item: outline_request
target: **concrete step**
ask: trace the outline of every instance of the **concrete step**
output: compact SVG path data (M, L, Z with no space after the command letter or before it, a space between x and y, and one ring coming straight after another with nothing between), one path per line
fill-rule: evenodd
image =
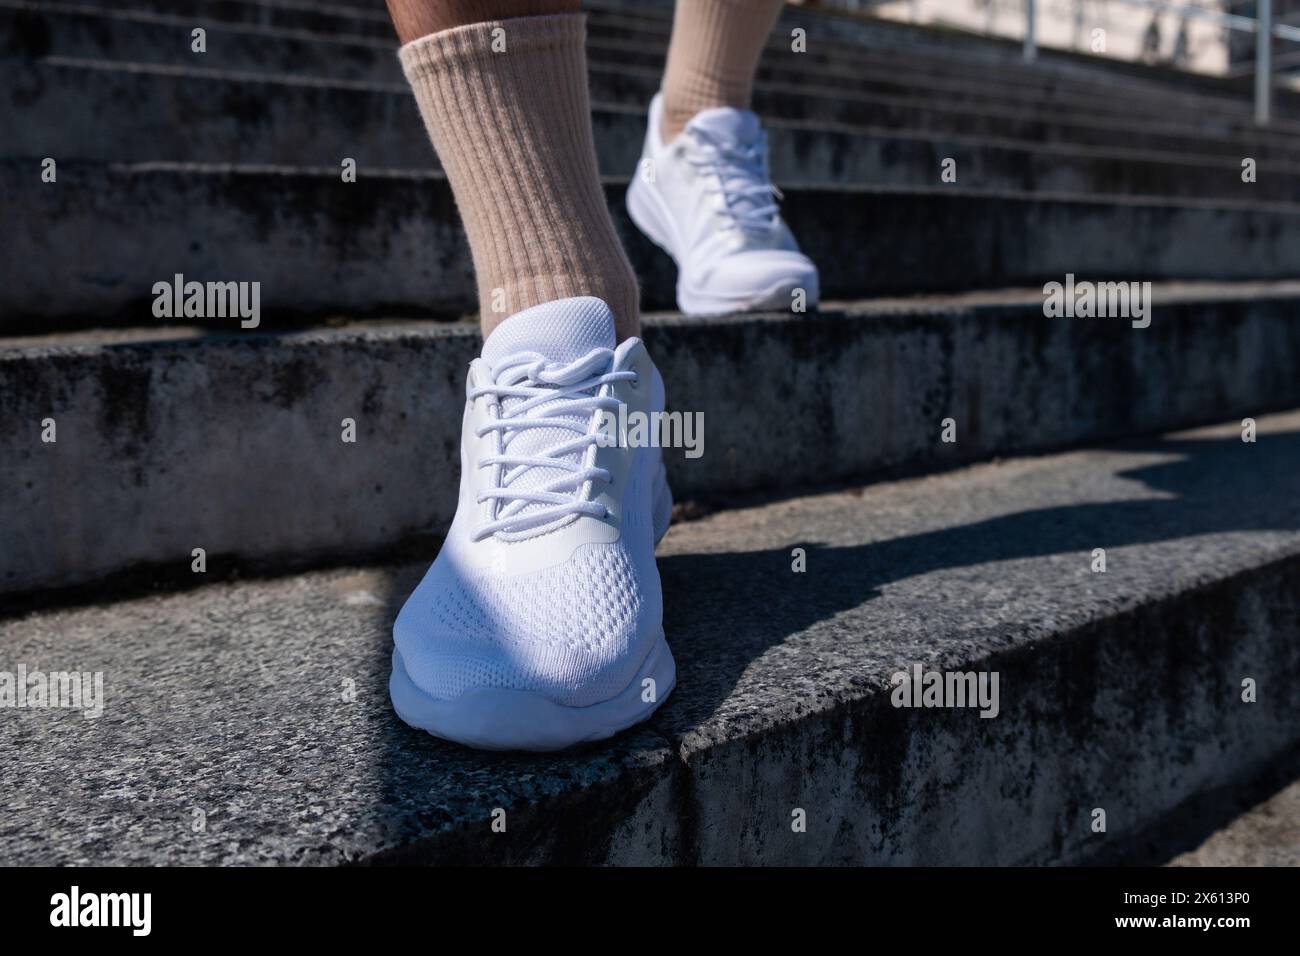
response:
M1166 95L1147 103L1141 85L1073 87L1057 92L1058 77L1039 75L1032 84L996 74L992 88L984 65L909 63L908 55L874 51L869 61L879 60L873 93L852 92L851 76L864 70L859 50L855 60L815 67L818 55L795 55L778 44L769 60L790 65L773 74L807 81L768 84L761 89L757 105L768 115L797 116L816 124L871 125L873 135L888 130L1018 139L1042 143L1082 143L1110 149L1119 135L1128 149L1218 154L1239 164L1243 154L1291 162L1295 154L1295 131L1281 123L1264 135L1250 125L1245 102L1199 100L1174 103ZM386 86L334 91L344 99L324 112L311 113L312 101L326 95L292 97L281 104L249 103L250 98L284 93L284 86L237 87L203 98L188 88L158 91L160 74L133 75L111 95L145 105L144 112L166 116L141 116L136 125L156 129L153 136L128 138L118 126L101 135L94 131L104 115L119 117L121 110L95 111L91 105L110 95L102 75L94 74L51 84L43 74L27 74L11 63L16 129L28 132L10 147L10 155L73 149L83 158L177 160L197 157L171 155L187 145L176 142L175 109L211 114L233 103L245 121L245 137L260 127L256 117L279 111L302 116L351 116L364 108L358 97L407 94L394 75ZM191 87L202 89L216 79L232 80L242 75L194 67L195 60L175 38L188 22L182 17L134 13L105 18L93 8L56 7L33 15L29 9L7 8L20 52L54 51L59 28L45 19L81 8L81 19L98 15L98 25L71 32L92 37L119 56L122 48L137 49L150 61L167 51L170 58L183 57ZM629 67L628 61L646 41L624 38L618 16L601 13L593 17L593 85L598 101L641 108L660 82L657 66ZM274 37L290 44L290 82L302 79L298 62L319 63L321 49L347 63L372 61L394 41L353 37L358 44L343 55L339 37L255 25L268 14L297 12L295 5L227 2L209 5L208 10L262 11L251 23L236 23L235 49L244 50L250 30L278 30ZM405 123L385 166L404 166L412 152L427 155L416 124ZM22 122L31 113L33 98L42 102L43 115L77 117L61 128ZM361 119L344 132L350 142L370 144L387 139ZM119 41L118 34L141 29L155 30L149 40ZM316 55L303 58L304 37L319 37ZM160 144L162 155L138 156L145 144ZM391 115L396 106L380 103L377 115ZM944 69L968 71L933 78ZM382 56L390 71L396 67L390 55ZM220 43L214 57L203 62L220 62ZM24 144L34 137L42 149ZM155 31L170 31L169 41ZM245 154L242 162L261 161ZM236 124L239 116L221 117Z
M1106 147L1122 143L1125 147L1166 150L1278 159L1294 158L1296 134L1286 127L1262 132L1246 119L1184 116L1155 120L1140 117L1124 120L1046 105L1032 109L1010 105L959 106L947 96L890 96L855 93L812 95L804 88L770 86L755 91L754 108L763 115L799 117L807 121L1005 138L1040 143L1062 143ZM623 81L631 87L637 79L629 76ZM631 92L620 95L630 100Z
M334 864L355 862L809 864L1051 864L1120 857L1180 804L1258 772L1300 739L1300 548L1300 412L1261 418L1258 442L1242 443L1237 421L1212 429L741 508L673 527L660 551L666 629L678 666L678 686L650 724L602 745L555 756L480 755L404 727L390 711L386 691L392 617L425 563L213 584L184 593L14 616L0 624L1 669L102 673L102 715L90 720L74 709L8 709L0 727L0 781L6 794L0 854L9 864ZM895 707L895 674L997 674L997 710ZM793 549L805 549L806 572L792 572ZM1256 703L1243 703L1244 680L1256 682ZM1106 573L1093 572L1096 548L1105 549Z
M951 48L929 49L929 30L881 20L862 21L787 7L764 52L768 80L803 74L806 80L835 76L834 85L870 77L879 80L890 75L908 80L908 89L957 89L965 99L980 89L1000 92L1001 99L1030 100L1069 91L1075 109L1113 111L1129 100L1139 113L1161 103L1169 116L1189 117L1202 112L1221 113L1249 120L1252 114L1250 87L1203 76L1187 82L1188 74L1138 67L1098 57L1062 57L1050 50L1033 65L1024 64L1019 42L1005 55L991 59L983 54L999 45L995 38L975 37L979 55L955 54ZM632 52L638 64L651 63L633 51L659 50L668 44L667 22L653 28L621 15L592 15L587 32L597 44L622 45ZM1282 89L1278 97L1278 119L1296 121L1297 97ZM895 44L885 37L900 27L923 35L919 42ZM791 29L796 26L807 28L808 38L804 52L792 52Z
M811 49L854 62L867 52L872 59L896 56L906 63L924 63L942 70L979 66L1006 76L1037 83L1050 76L1096 85L1097 90L1161 91L1228 102L1249 101L1253 91L1253 76L1232 78L1191 72L1164 65L1154 65L1041 46L1034 64L1025 64L1021 38L993 36L943 23L921 25L875 17L869 13L786 5L767 47L789 49L791 28L804 28ZM592 20L602 29L621 29L642 43L666 42L671 22L671 5L657 11L615 0L602 0L597 4L583 4L592 8ZM1283 110L1294 117L1300 97L1284 88L1275 91Z
M147 10L91 7L80 3L38 3L27 0L0 0L0 36L6 37L0 55L29 58L61 57L172 66L193 66L237 72L282 73L301 77L396 84L403 82L395 34L372 36L202 20L207 36L207 51L200 55L191 51L190 33L198 21L194 17Z
M768 45L773 52L789 52L789 30L799 26L812 41L804 56L809 62L861 66L865 50L879 63L896 57L933 75L946 75L952 71L1008 81L1023 88L1056 79L1090 86L1094 97L1121 95L1139 99L1147 92L1196 98L1206 107L1212 103L1249 113L1248 85L1175 71L1045 49L1036 65L1022 63L1019 44L950 30L846 15L841 12L787 8ZM183 22L197 20L213 28L235 27L272 31L291 30L334 37L363 37L393 41L392 29L382 4L310 4L292 0L133 0L126 12L111 0L77 0L76 8L91 12L145 16ZM667 43L671 12L601 3L587 5L593 38L625 43L636 49L662 49ZM1279 90L1279 116L1290 112L1293 98ZM65 11L71 4L26 3L46 11ZM24 0L3 0L6 5L22 4ZM1017 81L1033 78L1032 85Z
M272 568L364 559L423 542L448 526L455 497L464 371L481 345L475 326L376 322L313 330L240 332L232 319L224 334L191 329L94 332L8 341L0 353L0 501L6 502L0 589L12 595L134 573L185 581L195 547L216 562ZM667 452L670 478L679 500L726 501L738 493L765 490L784 492L888 471L948 467L963 462L1223 419L1300 404L1299 282L1275 285L1156 286L1146 329L1122 318L1046 318L1041 290L830 305L819 315L758 315L707 320L651 315L645 335L668 387L670 409L703 416L701 455ZM357 442L341 442L344 418L356 421ZM57 442L41 441L49 418L55 420ZM954 443L941 440L948 417L957 429Z
M314 3L309 0L130 0L125 9L132 13L160 14L192 20L198 25L231 23L252 26L291 29L346 36L369 36L392 41L395 36L390 18L381 4L360 5L336 4L328 2ZM122 0L72 0L72 5L88 9L123 10Z
M0 103L0 120L13 132L5 148L8 156L47 155L109 161L236 161L311 165L322 156L348 155L394 168L428 168L433 154L406 85L213 70L194 66L168 66L67 58L0 62L13 96ZM1295 174L1298 139L1280 133L1261 140L1234 136L1227 129L1195 131L1185 124L1141 125L1094 117L1065 124L1041 122L1031 114L1006 108L944 122L940 112L926 120L917 109L852 111L841 98L770 88L764 98L775 108L768 126L800 139L800 152L815 154L823 148L819 134L849 133L865 139L944 135L1063 146L1095 141L1092 151L1115 153L1114 135L1125 135L1124 152L1152 152L1176 163L1189 160L1230 168L1239 187L1241 157L1249 155L1273 169ZM606 169L622 171L639 156L644 110L658 77L651 72L631 83L628 73L592 71L596 109L596 127L598 150ZM1095 135L1098 129L1111 130L1111 140ZM122 103L135 104L128 114L119 110ZM1267 155L1284 157L1269 164ZM33 119L56 116L59 122Z
M228 161L250 164L318 166L351 157L364 167L436 169L436 159L406 85L381 85L167 67L59 59L9 67L23 78L12 85L23 93L0 103L0 126L12 131L5 147L16 155L111 161ZM956 159L959 184L970 189L1008 190L1290 201L1300 194L1300 163L1258 161L1255 183L1242 182L1238 143L1230 156L1019 143L931 133L914 134L881 128L859 128L775 119L767 121L774 177L784 186L830 183L926 187L938 185L944 158ZM636 168L646 125L642 109L597 102L593 112L598 158L607 175L626 175ZM58 124L33 118L59 116ZM1217 145L1205 140L1206 152Z
M210 24L207 51L199 56L190 51L188 40L193 20L170 15L30 4L19 0L0 0L0 31L11 38L5 49L10 55L137 63L390 84L403 83L392 39L331 34L243 24ZM787 43L775 43L760 66L759 85L797 86L833 95L845 92L941 98L949 105L1048 107L1132 122L1136 116L1167 123L1172 117L1189 123L1209 119L1241 127L1253 109L1247 97L1204 97L1159 87L1084 81L1074 77L1038 73L1031 83L1019 73L946 57L885 50L822 53L818 43L807 53L793 54ZM656 82L662 67L666 39L630 39L601 14L593 14L587 53L599 84L603 73L636 70Z
M898 75L890 84L853 90L844 80L822 75L799 55L786 52L783 60L799 57L784 73L804 78L804 82L765 83L758 88L755 105L764 115L833 123L933 131L1112 147L1119 136L1129 149L1145 148L1288 159L1294 158L1300 126L1279 122L1264 133L1254 126L1244 106L1231 114L1200 107L1175 108L1162 99L1145 104L1141 96L1129 90L1122 100L1105 100L1081 91L1059 93L1040 82L1031 87L1003 87L1001 92L973 88L981 81L963 77L937 87L924 70L880 67ZM613 61L593 61L590 74L594 98L599 102L643 108L658 87L661 75L656 66L631 67L624 52L613 51ZM30 110L48 82L40 73L30 74L23 69L26 60L4 62L15 110ZM154 83L166 75L188 75L197 80L246 76L239 71L212 72L218 62L187 56L183 63L167 63L173 74L152 63ZM259 94L254 90L208 98L209 113L228 101L258 113L246 100ZM69 122L65 136L99 140L91 127ZM123 61L57 57L54 62L102 66ZM406 97L406 85L392 78L379 87ZM356 140L368 139L363 124L350 130ZM89 107L74 101L71 114L80 117ZM293 68L283 76L290 82L304 78ZM109 133L107 142L116 145L122 138ZM147 102L148 97L136 93L133 102ZM36 49L48 45L34 40L29 46ZM26 152L15 144L9 154ZM368 58L376 53L372 47L364 47ZM1024 90L1034 90L1030 99L1024 99ZM262 65L256 75L270 72Z
M1232 819L1206 839L1170 860L1168 865L1190 867L1300 867L1300 780L1294 780Z
M40 182L40 160L1 161L0 200L15 228L0 268L0 332L140 321L150 314L155 284L179 273L204 281L260 281L263 315L340 314L464 314L475 302L468 254L447 183L440 175L360 169L357 183L343 183L337 166L316 169L165 164L63 164L56 184ZM1300 257L1300 205L978 192L959 186L906 190L846 188L791 189L782 209L805 250L818 261L826 298L1038 284L1073 273L1104 278L1257 280L1294 278ZM675 274L671 261L629 224L623 207L624 179L606 181L606 195L650 308L672 306Z

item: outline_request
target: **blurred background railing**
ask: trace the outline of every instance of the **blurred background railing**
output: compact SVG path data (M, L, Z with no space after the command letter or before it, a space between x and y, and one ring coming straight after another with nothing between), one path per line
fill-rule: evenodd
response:
M1023 39L1025 59L1033 61L1040 46L1151 64L1160 64L1186 71L1230 77L1255 76L1255 122L1268 125L1272 112L1272 88L1278 84L1300 89L1300 0L1207 0L1195 4L1163 0L810 0L809 5L860 11L888 19L947 26L989 35ZM1279 51L1270 39L1284 44Z

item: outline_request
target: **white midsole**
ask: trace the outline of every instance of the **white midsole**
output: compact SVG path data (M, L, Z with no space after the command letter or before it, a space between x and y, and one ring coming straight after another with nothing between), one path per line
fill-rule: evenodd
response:
M675 663L661 631L631 682L613 698L585 707L564 706L533 692L492 687L476 688L452 700L437 700L422 692L409 677L399 652L395 648L389 686L391 699L398 716L409 725L446 739L480 749L495 750L554 751L584 742L605 739L649 717L675 687Z

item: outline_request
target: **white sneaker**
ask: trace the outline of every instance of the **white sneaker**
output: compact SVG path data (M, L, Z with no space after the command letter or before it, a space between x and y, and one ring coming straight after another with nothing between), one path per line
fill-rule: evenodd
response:
M631 220L678 264L677 300L680 310L691 315L763 309L789 310L798 301L796 291L802 289L804 306L814 308L820 296L817 267L800 252L774 201L781 195L769 178L766 139L756 114L747 110L716 108L699 112L673 142L664 145L661 136L662 94L652 100L642 160L627 192L627 205Z
M390 698L403 721L446 739L485 749L552 750L611 735L648 717L674 688L675 667L662 630L662 595L653 549L667 529L672 505L659 449L601 443L621 402L643 414L664 409L664 385L639 338L616 345L613 315L602 300L583 296L539 305L511 316L492 332L468 372L462 436L459 503L452 525L436 560L395 621Z

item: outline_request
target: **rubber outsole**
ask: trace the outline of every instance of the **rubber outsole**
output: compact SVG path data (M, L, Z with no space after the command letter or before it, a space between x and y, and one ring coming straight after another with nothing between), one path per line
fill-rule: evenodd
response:
M675 688L675 663L662 631L635 676L621 692L610 699L585 707L566 707L532 692L488 687L470 691L453 700L438 701L421 692L408 675L399 651L395 648L389 686L391 700L399 717L407 724L445 739L479 749L498 751L555 751L582 743L605 739L648 718Z

